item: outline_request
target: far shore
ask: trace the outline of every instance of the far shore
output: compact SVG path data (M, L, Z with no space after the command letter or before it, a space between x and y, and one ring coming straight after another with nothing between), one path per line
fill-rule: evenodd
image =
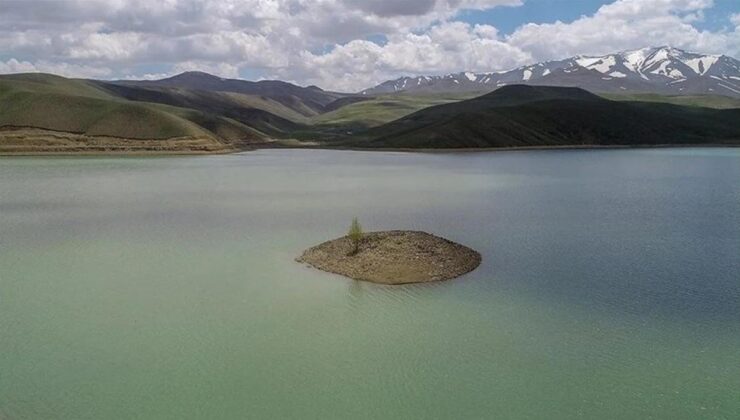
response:
M367 148L324 145L316 143L310 143L303 145L292 141L287 143L275 142L257 143L241 148L225 148L218 150L198 150L178 149L146 150L127 150L123 148L119 151L110 149L104 150L85 149L73 150L26 150L13 151L3 150L0 143L0 157L43 156L182 156L205 155L223 155L272 149L293 150L329 150L375 152L432 153L463 153L496 152L532 151L547 150L597 150L620 149L654 149L677 148L740 148L740 143L682 144L632 145L556 145L503 147L461 148Z
M285 146L276 144L260 145L255 146L253 150L272 149L333 150L352 151L383 152L430 153L461 153L525 151L544 150L578 150L601 149L653 149L676 148L740 148L740 141L737 143L687 144L630 145L556 145L504 147L460 148L371 148L331 146L326 145L306 146L294 146L296 145Z

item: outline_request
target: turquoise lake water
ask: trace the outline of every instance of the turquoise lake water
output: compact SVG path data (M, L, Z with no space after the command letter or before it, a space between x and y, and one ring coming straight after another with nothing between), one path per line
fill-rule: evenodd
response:
M693 419L740 419L740 149L691 149L547 151L439 154L328 151L268 150L225 156L149 158L0 158L0 419L163 419L310 418ZM342 235L355 215L368 230L421 229L478 249L484 261L475 272L440 284L393 287L361 283L307 268L292 261L306 247Z

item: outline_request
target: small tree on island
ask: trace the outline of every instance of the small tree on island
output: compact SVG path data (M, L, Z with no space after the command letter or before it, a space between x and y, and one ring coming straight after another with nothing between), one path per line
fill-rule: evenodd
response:
M352 253L351 251L350 255L356 255L359 251L359 246L363 238L364 234L361 226L356 217L353 219L347 235L351 241L353 246Z

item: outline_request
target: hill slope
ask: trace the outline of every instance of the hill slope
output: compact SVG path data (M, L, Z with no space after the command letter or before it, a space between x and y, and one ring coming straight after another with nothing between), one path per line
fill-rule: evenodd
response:
M132 101L156 103L197 110L203 113L217 115L235 120L272 137L283 137L300 128L303 123L307 122L308 118L292 109L272 99L265 97L229 92L216 92L157 86L145 87L130 85L125 85L96 81L95 84L105 91L117 97Z
M372 127L386 123L402 117L414 112L431 106L455 102L473 97L475 95L468 93L458 93L454 94L427 94L411 95L405 94L383 95L375 97L366 97L364 101L355 101L339 108L312 118L311 123L321 125L340 125L351 129Z
M712 144L740 144L740 109L719 110L657 103L611 101L577 88L543 87L514 85L502 88L492 93L465 101L428 108L387 124L366 131L341 142L345 146L376 148L456 148L609 145Z
M91 82L67 79L56 76L41 74L19 74L0 77L0 147L7 151L34 145L51 149L62 143L73 140L74 148L84 148L86 143L95 144L98 149L107 144L114 149L135 148L145 144L137 141L147 140L146 148L158 147L155 140L171 140L162 143L162 147L176 150L182 145L187 149L196 144L198 149L211 151L233 149L234 145L263 139L264 135L258 131L239 122L189 109L129 101L118 98ZM177 144L172 139L188 140Z
M305 129L314 133L317 138L326 138L325 134L355 132L384 124L406 116L412 113L432 106L457 102L479 96L482 92L438 93L414 93L400 92L393 94L386 94L373 97L367 95L364 101L354 101L336 110L313 117L309 121L313 126ZM669 95L647 94L598 94L607 99L618 101L658 102L679 105L722 109L735 108L740 108L740 99L717 95Z

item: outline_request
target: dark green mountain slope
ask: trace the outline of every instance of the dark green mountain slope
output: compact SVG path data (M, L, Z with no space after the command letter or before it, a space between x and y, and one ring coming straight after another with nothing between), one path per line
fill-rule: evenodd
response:
M465 101L431 107L384 125L369 130L340 142L345 146L376 148L456 148L501 147L620 145L705 144L740 144L740 109L719 110L657 103L611 101L577 88L514 85L502 88L492 93Z

